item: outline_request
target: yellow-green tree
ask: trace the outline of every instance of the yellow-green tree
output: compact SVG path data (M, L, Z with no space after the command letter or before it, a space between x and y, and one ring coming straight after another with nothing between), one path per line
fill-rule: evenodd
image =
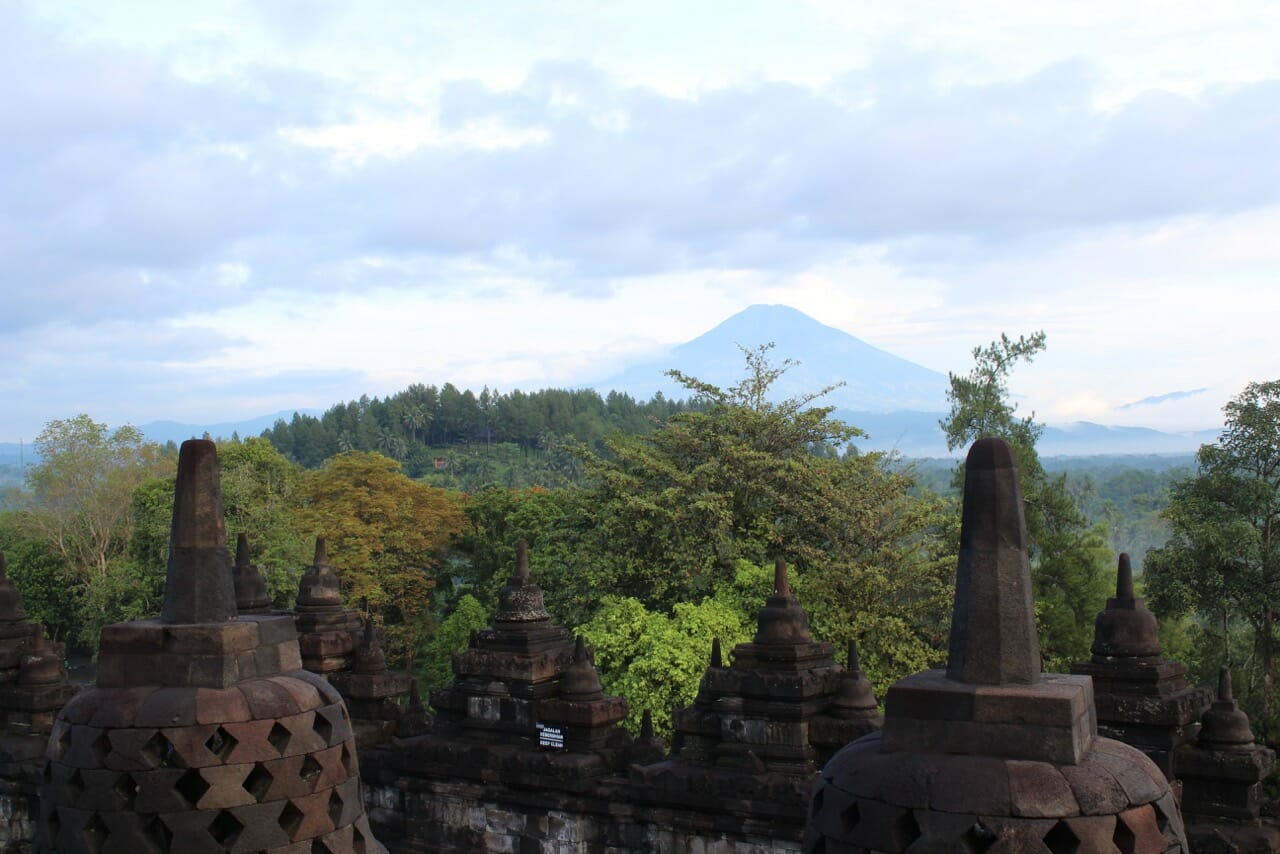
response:
M461 496L414 481L402 474L399 463L378 453L346 452L331 458L322 469L306 473L299 484L300 507L297 518L300 531L307 535L325 535L330 559L342 581L349 604L367 600L369 611L381 619L389 634L389 653L411 665L415 653L430 635L432 624L430 609L436 571L448 547L465 525Z

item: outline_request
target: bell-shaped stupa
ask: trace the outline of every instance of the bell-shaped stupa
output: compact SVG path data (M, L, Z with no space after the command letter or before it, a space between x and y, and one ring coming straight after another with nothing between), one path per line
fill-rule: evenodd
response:
M60 713L47 743L48 765L40 788L39 851L135 851L373 852L383 850L371 835L361 796L355 744L341 697L324 679L302 670L294 624L289 616L237 615L231 557L227 547L215 444L206 440L185 441L180 452L164 605L161 618L107 626L102 630L97 685L78 694ZM32 662L33 678L48 678L49 665Z
M1002 440L984 439L974 444L967 458L960 548L948 668L907 676L888 689L883 730L849 745L826 764L812 798L803 851L1059 851L1186 852L1186 842L1175 798L1162 772L1139 750L1097 735L1090 678L1042 673L1035 627L1023 508L1012 449Z

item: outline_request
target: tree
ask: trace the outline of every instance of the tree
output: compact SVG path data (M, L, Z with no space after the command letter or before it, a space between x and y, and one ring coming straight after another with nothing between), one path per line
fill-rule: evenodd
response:
M490 622L490 613L475 597L465 593L458 601L456 607L450 615L441 621L438 631L423 647L419 670L420 688L424 695L433 690L447 686L453 680L452 654L467 649L471 631L487 627Z
M301 503L297 518L298 529L307 536L325 535L332 564L343 581L345 597L351 603L367 600L369 611L381 616L389 633L389 653L410 662L433 628L430 611L435 569L441 564L446 549L461 532L464 524L461 496L412 481L401 473L398 462L376 453L351 452L332 457L322 469L304 474L298 491Z
M671 373L698 397L700 409L680 412L646 435L607 439L610 457L580 449L593 482L580 492L585 521L577 554L579 571L565 580L576 585L582 602L600 602L605 593L634 600L662 616L720 595L738 576L743 563L768 567L781 555L791 564L796 588L822 638L841 646L852 637L867 642L867 625L884 629L885 643L874 651L868 668L889 681L922 664L939 664L945 654L955 539L946 536L951 518L935 495L912 496L912 479L883 454L859 454L848 445L861 431L830 417L831 408L813 405L823 391L775 402L768 392L792 363L771 364L767 346L744 352L747 373L741 382L725 390L675 371ZM748 620L769 593L767 581L750 605L736 613Z
M149 479L173 471L175 463L157 444L146 441L139 430L127 425L113 431L83 414L70 419L50 421L34 441L40 462L30 467L26 476L31 498L27 519L33 532L56 550L76 578L107 575L112 560L123 556L131 534L131 499L134 488Z
M1195 611L1209 626L1221 626L1219 660L1231 661L1230 637L1237 622L1249 632L1262 684L1262 710L1270 726L1275 712L1275 622L1280 593L1280 381L1251 383L1224 407L1225 427L1217 442L1199 447L1196 474L1175 484L1167 514L1173 531L1165 546L1148 553L1146 564L1147 590L1158 614L1173 617Z
M1043 429L1031 415L1019 417L1009 395L1008 377L1019 362L1029 363L1046 347L1046 335L1041 331L1013 340L1003 333L999 340L973 350L974 366L966 376L949 373L949 415L939 422L947 437L949 450L958 450L983 437L998 437L1008 441L1016 456L1026 520L1041 649L1047 668L1062 671L1090 654L1093 618L1105 603L1113 564L1105 529L1091 526L1070 493L1065 474L1053 479L1046 473L1035 447ZM957 467L956 485L962 485L964 467Z

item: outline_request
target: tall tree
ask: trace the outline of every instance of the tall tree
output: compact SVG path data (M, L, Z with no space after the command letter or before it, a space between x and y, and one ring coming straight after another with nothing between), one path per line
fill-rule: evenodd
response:
M322 469L305 474L298 489L301 503L297 518L300 530L309 535L325 535L332 564L343 581L345 595L352 604L367 599L369 610L382 618L388 630L390 654L410 661L433 629L430 610L436 570L448 545L461 533L464 523L460 496L413 481L402 474L398 463L377 453L351 452L332 457Z
M131 500L134 489L148 479L171 472L176 464L156 443L146 441L140 431L129 425L113 430L83 414L68 419L49 422L34 441L40 461L28 469L27 480L32 497L27 518L32 530L54 548L74 574L82 578L107 575L112 560L125 554L131 533Z
M1240 621L1249 631L1262 684L1262 710L1269 719L1275 714L1275 623L1280 601L1280 381L1251 383L1224 407L1225 427L1217 442L1199 447L1197 474L1175 484L1167 514L1173 532L1165 547L1148 552L1145 568L1148 594L1158 614L1173 616L1195 611L1210 625L1222 625L1221 657L1230 660L1229 636L1233 622Z
M997 437L1008 441L1016 456L1026 518L1041 647L1047 668L1061 670L1088 656L1094 617L1105 603L1113 561L1103 528L1091 526L1068 488L1066 474L1052 479L1045 471L1035 447L1044 427L1035 421L1034 414L1020 416L1010 398L1008 378L1018 363L1029 363L1046 347L1046 335L1041 331L1013 340L1004 334L990 345L973 349L974 365L966 375L949 374L949 415L939 422L945 433L950 451L962 448L983 437ZM957 486L963 480L963 466L956 471Z

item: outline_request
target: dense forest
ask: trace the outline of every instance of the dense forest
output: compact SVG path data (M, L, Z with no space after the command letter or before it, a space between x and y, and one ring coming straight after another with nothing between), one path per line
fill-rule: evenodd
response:
M635 719L651 708L661 730L673 708L690 702L715 637L728 649L752 635L756 611L770 591L773 560L785 558L816 635L842 649L853 640L876 687L944 660L957 544L960 471L954 460L913 461L858 449L859 430L832 417L819 389L795 399L774 400L769 390L788 367L765 347L745 352L742 381L725 389L673 371L688 399L636 401L625 395L551 389L527 394L416 385L392 396L337 404L318 418L299 414L256 437L219 440L227 531L246 533L278 607L289 608L317 535L324 534L350 606L364 609L387 629L392 657L434 687L450 679L448 653L464 647L471 629L486 625L522 538L553 616L593 643L605 686L630 699ZM1038 622L1047 667L1060 670L1089 655L1093 619L1114 585L1115 552L1126 550L1160 570L1144 579L1161 611L1168 650L1204 676L1229 657L1263 733L1272 727L1271 612L1229 582L1240 555L1206 552L1205 508L1245 494L1248 504L1221 523L1253 546L1244 558L1268 566L1270 543L1259 545L1244 511L1265 504L1265 473L1246 478L1240 459L1205 447L1196 458L1042 460L1035 449L1041 426L1009 404L1008 376L1045 347L1040 334L976 348L970 371L951 375L950 412L940 425L957 454L980 435L1002 436L1016 449L1026 508ZM132 427L111 428L82 415L48 424L36 442L39 458L5 494L0 516L0 545L33 617L45 622L51 635L92 652L103 624L156 614L162 595L176 448L148 442ZM1252 584L1270 584L1263 568Z

